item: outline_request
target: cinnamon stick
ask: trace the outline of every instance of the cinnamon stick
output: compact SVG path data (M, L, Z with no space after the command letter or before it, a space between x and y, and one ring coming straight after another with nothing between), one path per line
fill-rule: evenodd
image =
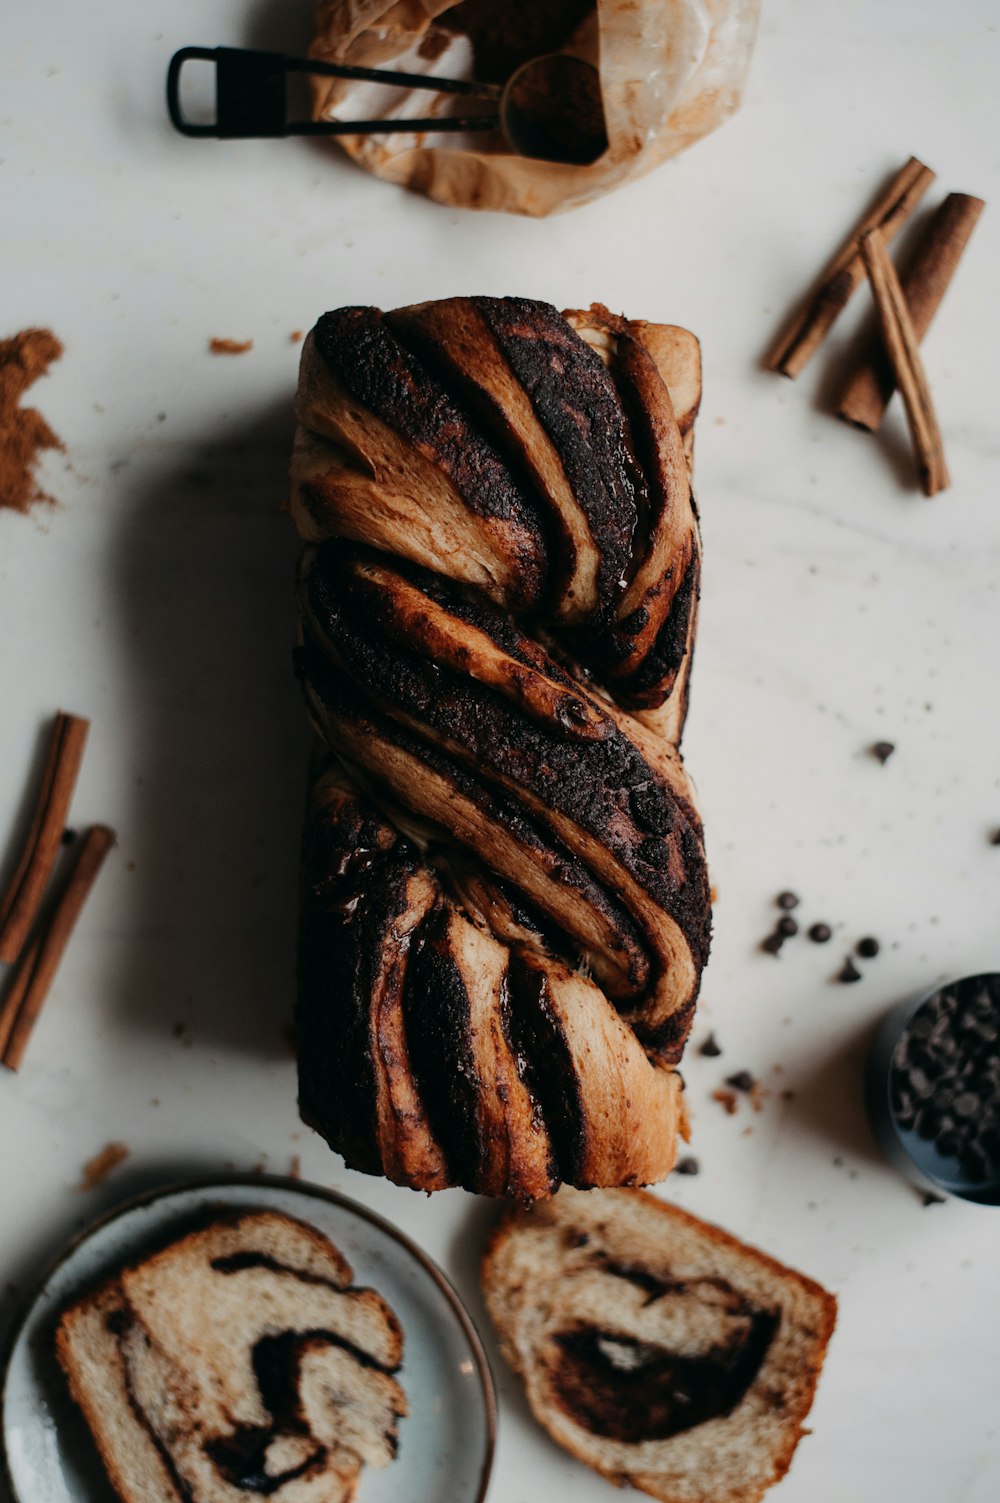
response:
M17 866L0 903L0 961L10 963L17 960L38 910L58 853L73 792L82 760L89 724L88 720L60 711L53 725L41 782L28 835Z
M949 284L984 205L984 200L960 193L948 195L930 220L921 238L913 259L900 281L917 340L922 340ZM877 431L896 385L892 368L881 343L876 340L868 346L857 368L847 382L836 411L844 420L872 432Z
M944 459L942 442L926 376L919 354L918 343L897 274L881 231L873 229L860 239L861 252L872 290L886 350L905 404L917 458L922 487L928 497L948 487L950 481Z
M114 831L99 824L90 828L80 842L79 850L69 875L50 911L37 926L22 951L0 1009L0 1062L14 1072L18 1069L65 949L88 894L115 839Z
M822 273L815 289L774 348L767 361L768 368L792 378L798 375L819 346L838 315L864 276L864 269L859 250L860 237L878 227L888 242L897 233L936 176L926 165L912 156L882 192L872 207L841 245Z

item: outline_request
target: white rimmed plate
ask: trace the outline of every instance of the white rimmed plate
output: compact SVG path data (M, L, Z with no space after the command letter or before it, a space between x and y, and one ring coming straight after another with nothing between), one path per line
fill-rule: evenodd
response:
M377 1288L398 1315L404 1332L404 1361L400 1376L411 1411L401 1423L399 1458L384 1471L363 1470L358 1503L483 1503L495 1444L496 1404L491 1374L479 1338L454 1289L432 1262L394 1227L360 1206L322 1188L291 1180L253 1176L233 1176L165 1188L128 1201L91 1226L62 1251L28 1301L10 1342L2 1392L2 1441L7 1480L16 1503L109 1503L113 1497L80 1417L70 1402L53 1355L53 1329L59 1311L73 1297L209 1207L274 1209L305 1221L330 1238L351 1263L356 1283Z

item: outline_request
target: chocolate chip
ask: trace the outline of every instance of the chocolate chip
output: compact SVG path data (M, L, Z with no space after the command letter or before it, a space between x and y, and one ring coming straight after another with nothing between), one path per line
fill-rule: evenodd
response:
M919 1066L915 1066L909 1070L908 1082L915 1097L921 1101L927 1100L933 1092L933 1083L923 1070Z
M913 1017L894 1049L890 1083L890 1102L898 1124L935 1143L938 1153L958 1163L962 1176L975 1186L1000 1175L1000 977L990 976L956 984L932 996Z
M869 747L870 754L878 760L883 766L895 750L895 744L888 741L878 741Z
M715 1037L714 1032L710 1032L699 1048L699 1052L702 1056L714 1058L720 1056L722 1051Z
M854 964L851 958L847 957L836 979L841 982L846 983L851 983L856 982L862 979L861 973Z
M800 902L800 898L793 892L789 890L780 892L776 899L776 903L778 907L786 911L796 908Z
M689 1155L678 1160L673 1171L677 1174L689 1176L696 1175L700 1172L700 1165L698 1159Z
M1000 847L1000 827L996 827L990 837L990 845Z
M878 940L870 936L860 939L856 947L857 954L862 958L869 959L876 957L879 953L880 947Z
M893 1080L891 1095L893 1110L899 1113L906 1113L911 1114L914 1110L914 1099L912 1095L906 1088L905 1076L903 1080Z
M67 846L75 842L77 838L77 830L66 826L63 831L61 837L61 845Z
M826 943L832 938L832 929L827 923L819 922L812 925L808 931L808 936L810 940L816 943Z
M776 931L785 938L792 937L798 933L798 925L795 919L787 914L779 919L776 926Z
M928 1191L922 1193L922 1203L925 1208L932 1205L941 1204L945 1203L945 1197L934 1192Z
M755 1077L748 1070L741 1070L726 1078L726 1084L738 1091L748 1093L752 1091L756 1083Z
M784 936L776 930L761 941L760 949L766 953L778 956L784 942Z

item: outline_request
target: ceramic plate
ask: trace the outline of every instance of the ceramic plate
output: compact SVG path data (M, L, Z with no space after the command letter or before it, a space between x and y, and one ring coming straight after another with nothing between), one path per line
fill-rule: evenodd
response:
M14 1334L3 1382L2 1403L3 1448L9 1483L16 1503L111 1503L113 1496L91 1447L84 1423L69 1401L52 1353L52 1328L59 1310L75 1295L205 1209L212 1206L274 1209L301 1219L328 1236L352 1264L356 1284L372 1286L385 1297L403 1324L405 1347L401 1375L411 1412L400 1424L400 1458L383 1471L363 1470L358 1503L480 1503L486 1492L495 1438L495 1396L488 1365L476 1332L453 1288L425 1255L392 1226L361 1207L330 1192L292 1180L235 1176L225 1179L176 1186L131 1200L92 1226L63 1251L29 1301Z

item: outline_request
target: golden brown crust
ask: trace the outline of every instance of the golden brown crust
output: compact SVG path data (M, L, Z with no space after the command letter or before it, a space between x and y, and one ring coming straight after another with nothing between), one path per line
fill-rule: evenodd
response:
M684 1116L678 1084L665 1068L681 1057L710 940L710 908L702 831L679 753L698 594L701 549L683 441L664 374L673 359L688 435L701 388L696 340L600 308L568 317L533 299L462 297L396 310L349 308L326 314L305 344L297 412L303 428L293 463L293 512L305 537L325 540L303 557L298 670L312 720L346 780L342 818L315 796L306 828L298 1021L302 1112L355 1167L428 1189L446 1183L531 1201L558 1185L654 1183L671 1169ZM369 853L359 868L351 842Z

